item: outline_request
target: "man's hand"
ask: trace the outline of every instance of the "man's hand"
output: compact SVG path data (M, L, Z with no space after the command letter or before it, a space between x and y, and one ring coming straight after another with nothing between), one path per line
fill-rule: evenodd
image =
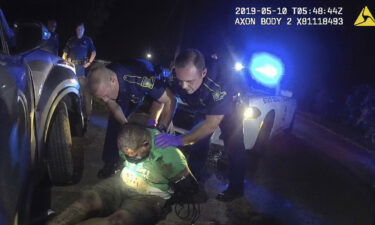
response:
M181 146L183 145L182 136L176 136L164 133L165 134L160 134L156 136L155 141L156 146L159 147L177 146Z
M87 62L82 66L85 68L89 67L92 63L92 61L93 63L96 56L96 51L92 51L90 55L90 59L89 57L88 62Z
M67 52L63 52L63 55L61 57L65 60L67 60L67 54L68 56Z
M91 64L92 63L88 62L84 64L83 67L86 68L90 66Z

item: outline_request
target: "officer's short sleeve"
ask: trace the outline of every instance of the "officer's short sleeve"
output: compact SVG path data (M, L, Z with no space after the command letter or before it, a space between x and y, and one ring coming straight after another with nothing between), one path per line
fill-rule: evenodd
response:
M228 114L230 113L232 109L231 107L233 107L229 98L229 96L222 99L223 100L214 101L208 106L207 115L223 115Z
M206 86L206 91L209 90L209 97L207 111L207 115L224 115L230 113L234 109L232 104L233 100L233 95L234 91L230 81L231 74L225 70L223 64L218 62L217 60L212 60L209 70L209 77L207 77Z
M97 51L96 50L96 48L91 38L88 38L88 48L89 52Z
M186 158L180 150L174 147L169 147L165 149L163 149L162 154L163 152L162 158L161 167L163 172L163 176L170 180L174 179L180 174L184 171L188 169L188 166Z

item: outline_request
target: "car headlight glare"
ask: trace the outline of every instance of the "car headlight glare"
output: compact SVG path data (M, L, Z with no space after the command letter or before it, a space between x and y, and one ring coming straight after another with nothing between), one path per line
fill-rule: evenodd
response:
M261 114L260 110L258 108L254 107L246 107L244 111L243 117L244 115L244 120L254 119L258 118Z

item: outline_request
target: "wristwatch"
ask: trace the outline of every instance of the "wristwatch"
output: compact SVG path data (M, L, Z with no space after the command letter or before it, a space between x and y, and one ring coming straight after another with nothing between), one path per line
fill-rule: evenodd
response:
M156 127L160 132L165 133L167 132L167 127L166 127L162 124L158 124Z

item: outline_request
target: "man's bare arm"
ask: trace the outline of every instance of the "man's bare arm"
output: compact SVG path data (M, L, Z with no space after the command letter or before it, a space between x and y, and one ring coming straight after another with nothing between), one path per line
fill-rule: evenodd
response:
M119 123L123 125L123 124L127 123L127 120L119 104L117 103L113 100L110 100L106 102L108 109L112 115Z
M89 63L92 63L95 59L96 55L96 51L92 51L89 59Z
M96 51L92 51L90 55L90 57L88 61L88 63L87 61L84 65L84 68L86 68L90 66L94 60L96 56Z
M150 109L150 113L149 111L150 118L155 119L153 120L158 121L159 118L164 106L164 104L157 101L153 101L151 106Z
M156 102L152 104L150 111L150 116L155 119L156 122L160 114L159 124L160 124L167 128L169 125L172 119L173 114L176 107L176 99L172 92L167 88L163 94Z
M183 136L182 138L182 142L184 146L187 145L191 145L204 138L208 136L214 132L224 117L224 115L207 115L205 121L199 125L189 133Z

